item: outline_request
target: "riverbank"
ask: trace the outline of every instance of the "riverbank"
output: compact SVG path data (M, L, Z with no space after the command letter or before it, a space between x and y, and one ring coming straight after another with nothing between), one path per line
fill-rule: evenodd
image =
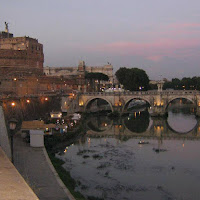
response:
M71 176L69 172L65 170L62 166L64 163L63 161L57 158L56 158L55 154L57 153L57 150L61 148L62 145L64 149L65 145L69 145L75 141L81 134L83 130L82 123L79 128L73 131L70 131L64 134L60 134L60 133L52 135L46 135L45 138L45 146L50 160L60 178L70 192L75 198L77 200L86 200L86 198L79 192L75 191L75 189L78 184Z
M40 200L70 200L67 195L64 191L63 189L58 183L55 176L50 168L42 148L36 148L30 147L30 144L29 144L24 141L23 140L20 135L16 135L14 138L14 164L17 169L29 185L33 190Z
M64 152L66 146L69 146L76 141L85 134L83 124L81 124L79 128L73 131L63 134L59 134L49 135L45 136L45 146L49 157L57 173L62 181L70 192L74 197L77 200L102 200L101 198L90 196L84 197L80 192L76 191L76 188L80 186L80 182L76 181L71 177L70 172L63 168L62 164L66 163L60 159L56 157L56 153L58 153L58 150L63 149Z

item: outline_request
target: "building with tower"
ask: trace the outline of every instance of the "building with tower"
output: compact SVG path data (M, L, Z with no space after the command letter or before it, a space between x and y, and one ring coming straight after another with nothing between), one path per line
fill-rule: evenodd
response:
M42 75L43 73L44 54L43 53L43 45L39 43L37 39L31 38L26 36L22 37L14 37L12 33L9 33L8 25L9 24L5 22L5 31L0 32L0 76L12 76L14 73L14 76L20 76L36 74L37 75Z
M44 67L44 74L46 74L48 76L60 76L67 77L71 79L73 79L79 77L81 78L86 72L91 73L102 73L106 74L111 82L113 81L113 67L109 62L107 65L101 66L87 66L84 61L80 61L78 65L79 66L71 67Z

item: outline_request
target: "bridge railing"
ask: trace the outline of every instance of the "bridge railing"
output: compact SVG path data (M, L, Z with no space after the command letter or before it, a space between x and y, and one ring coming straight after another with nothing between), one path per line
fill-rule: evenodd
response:
M91 92L79 93L83 95L94 96L111 96L115 95L113 96L128 95L136 95L140 96L145 95L156 95L160 94L165 95L195 95L200 94L200 91L194 90L172 90L168 91L164 90L165 91L160 92L156 90L151 90L147 91L132 91L116 92Z

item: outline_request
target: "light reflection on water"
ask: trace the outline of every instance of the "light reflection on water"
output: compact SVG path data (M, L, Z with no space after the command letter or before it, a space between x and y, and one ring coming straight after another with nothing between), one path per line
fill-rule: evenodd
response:
M170 110L168 120L156 119L152 119L142 113L143 119L137 119L133 116L128 116L122 120L109 121L106 117L89 119L87 125L93 130L88 130L88 135L81 139L74 145L69 147L64 155L56 155L65 161L64 167L69 170L73 178L79 182L78 190L86 196L95 196L104 199L114 199L119 200L126 199L135 200L139 199L143 200L150 199L158 200L163 199L173 199L182 200L191 199L195 200L199 199L200 192L198 187L200 183L200 145L199 140L194 140L200 137L198 123L193 114L176 113ZM150 144L137 144L142 138ZM160 149L164 151L155 151L155 149ZM133 137L126 137L126 135L131 136L131 133ZM138 127L135 123L139 124ZM140 126L143 124L142 129Z

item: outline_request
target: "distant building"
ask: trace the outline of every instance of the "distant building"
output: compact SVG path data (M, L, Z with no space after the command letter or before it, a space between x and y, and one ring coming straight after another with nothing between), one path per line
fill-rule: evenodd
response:
M44 74L46 74L48 76L60 76L67 77L73 79L78 77L81 78L86 72L93 73L97 73L97 72L106 74L109 78L110 81L113 81L113 67L109 62L107 65L101 66L86 66L84 61L80 61L78 66L74 67L44 67Z
M36 74L38 75L43 73L43 66L44 58L43 49L43 45L39 43L37 39L34 39L29 37L23 36L25 37L13 37L13 34L9 33L8 28L8 24L5 23L6 25L5 31L0 32L0 76L5 76L5 75L9 76L16 75L29 75Z

